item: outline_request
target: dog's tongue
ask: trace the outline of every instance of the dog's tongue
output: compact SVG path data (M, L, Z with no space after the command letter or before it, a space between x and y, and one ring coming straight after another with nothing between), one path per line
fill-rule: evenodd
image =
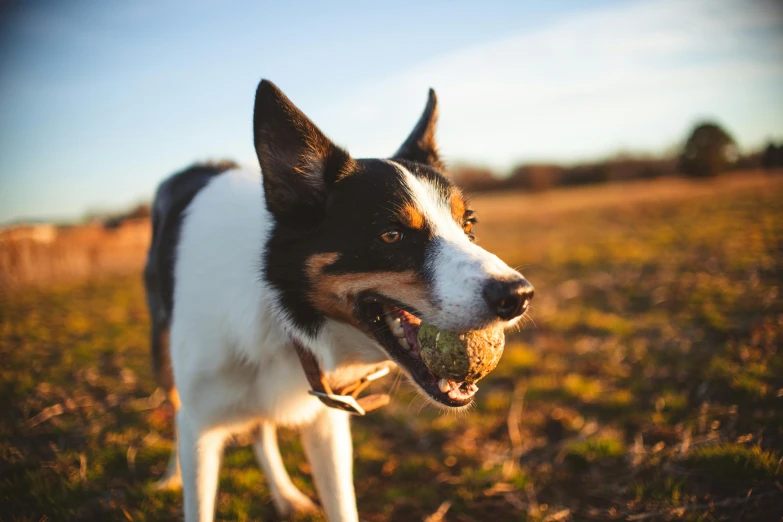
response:
M405 334L406 341L410 347L418 348L418 341L417 339L420 326L422 322L419 318L405 311L400 309L398 313L399 313Z
M421 324L418 330L417 341L424 363L431 372L438 377L458 382L473 384L491 372L497 365L502 355L505 342L504 332L502 328L494 328L472 331L460 334L439 329L433 325Z

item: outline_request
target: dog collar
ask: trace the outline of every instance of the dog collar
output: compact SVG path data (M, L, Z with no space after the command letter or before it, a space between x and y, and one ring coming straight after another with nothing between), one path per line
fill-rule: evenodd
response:
M317 360L312 352L303 346L298 341L292 340L300 360L302 367L311 387L310 394L316 396L326 406L362 416L368 412L381 407L389 403L391 397L387 394L374 394L359 398L358 396L371 382L389 374L389 366L381 366L362 378L338 389L330 386Z

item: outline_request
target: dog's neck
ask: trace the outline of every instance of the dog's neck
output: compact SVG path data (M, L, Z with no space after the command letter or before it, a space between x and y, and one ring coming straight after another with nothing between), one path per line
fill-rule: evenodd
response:
M326 406L359 415L364 414L388 404L390 397L386 394L372 394L361 397L360 395L372 382L385 376L389 373L389 363L383 363L370 368L369 372L363 371L364 375L356 379L350 379L345 383L345 370L336 379L325 374L322 370L314 354L295 340L292 340L305 374L311 387L310 394L316 396Z

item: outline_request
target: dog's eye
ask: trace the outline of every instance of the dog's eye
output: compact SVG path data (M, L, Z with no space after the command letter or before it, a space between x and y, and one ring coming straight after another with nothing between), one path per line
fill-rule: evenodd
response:
M388 244L398 243L403 237L402 231L394 230L389 231L385 232L380 236L383 241Z
M463 230L466 234L470 234L472 231L474 226L474 222L472 221L468 221L463 224Z

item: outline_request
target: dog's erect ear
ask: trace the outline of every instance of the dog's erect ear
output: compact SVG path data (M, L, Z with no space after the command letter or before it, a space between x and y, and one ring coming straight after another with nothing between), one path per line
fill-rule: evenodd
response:
M257 88L254 112L254 142L263 177L264 191L268 210L281 219L291 219L299 221L318 215L323 210L330 185L349 173L353 167L353 162L348 153L334 144L271 82L263 79Z
M443 168L437 148L437 144L435 138L438 114L438 104L436 95L434 90L430 88L427 104L421 117L413 130L407 139L395 154L392 159L403 159L425 164L439 169Z

